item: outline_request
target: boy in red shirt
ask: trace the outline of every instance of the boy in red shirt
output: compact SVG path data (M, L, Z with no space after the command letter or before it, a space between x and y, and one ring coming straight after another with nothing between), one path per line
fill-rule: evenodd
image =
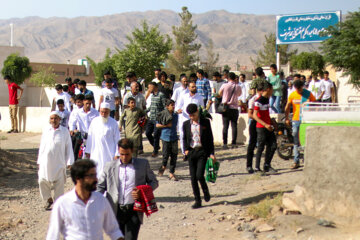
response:
M256 155L256 166L255 171L260 171L260 162L262 153L266 145L264 168L264 172L276 173L277 171L271 167L271 162L276 149L277 148L276 137L274 133L274 126L275 124L270 117L269 110L270 108L269 99L272 95L273 91L272 85L268 83L260 83L258 87L260 89L264 89L262 94L255 102L253 117L257 122L256 127L257 135L258 147Z
M23 89L15 83L12 81L10 76L6 75L4 78L5 82L8 86L9 96L9 110L10 114L11 122L12 127L10 131L6 132L9 133L18 133L18 122L17 118L18 106L18 101L20 100L23 93ZM17 96L17 92L18 88L20 90L20 94L21 95Z

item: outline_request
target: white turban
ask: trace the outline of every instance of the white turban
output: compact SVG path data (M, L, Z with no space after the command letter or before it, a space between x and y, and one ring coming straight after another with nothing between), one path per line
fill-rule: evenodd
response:
M57 111L52 111L49 116L50 117L53 115L57 115L60 119L61 117L61 116L59 112Z
M110 104L106 102L102 102L100 106L100 108L105 109L110 109Z

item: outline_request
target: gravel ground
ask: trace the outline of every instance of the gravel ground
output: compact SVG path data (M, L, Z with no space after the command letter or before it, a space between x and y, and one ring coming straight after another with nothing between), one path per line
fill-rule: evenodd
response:
M347 229L343 226L336 228L326 228L318 226L314 218L298 215L286 216L278 212L270 219L254 219L247 214L248 207L259 202L268 196L272 197L280 193L291 191L294 187L303 177L302 169L290 170L291 161L284 161L275 155L272 165L279 170L278 174L261 176L256 174L251 175L247 174L245 166L246 158L246 146L240 146L234 149L222 150L217 148L216 155L221 164L217 182L209 185L212 200L206 204L203 200L203 208L192 210L193 199L187 163L179 156L176 173L180 180L176 182L168 180L166 171L163 177L159 177L159 187L155 193L159 211L147 218L141 228L139 239L156 239L160 240L175 239L304 239L357 239L354 234L355 229ZM36 157L40 139L40 135L27 133L11 134L0 133L1 144L0 159L0 239L30 239L45 239L49 221L50 212L43 210L43 205L38 191ZM149 146L145 140L145 152L142 156L148 159L152 168L156 173L161 163L161 158L151 158L149 152ZM265 223L275 228L271 232L255 233L250 231ZM66 190L70 190L73 186L69 176L66 183ZM299 229L303 230L296 234Z

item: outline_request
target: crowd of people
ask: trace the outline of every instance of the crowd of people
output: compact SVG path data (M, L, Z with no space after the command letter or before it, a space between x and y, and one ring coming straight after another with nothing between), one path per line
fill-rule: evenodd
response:
M278 171L270 165L277 146L275 132L277 123L269 114L274 113L285 113L286 124L292 124L294 139L294 169L299 167L299 145L298 136L300 121L300 105L306 101L334 102L335 98L334 84L329 78L329 73L325 72L324 77L312 75L307 78L297 74L286 80L283 73L278 73L276 64L271 64L271 74L266 77L262 68L257 68L251 81L246 81L246 76L225 70L222 74L214 72L210 81L208 74L200 69L189 75L181 74L178 80L160 69L155 69L155 78L145 86L144 80L139 80L134 72L127 73L125 82L121 88L109 72L105 72L97 107L93 92L86 88L86 81L77 79L66 78L66 85L55 85L56 92L49 117L50 125L44 128L38 155L40 195L45 203L45 209L49 211L53 205L50 227L47 239L58 239L60 233L69 239L101 239L102 228L113 239L137 239L142 221L143 213L134 211L134 203L141 198L139 185L150 185L154 191L158 185L156 176L151 169L148 161L140 157L144 152L143 139L144 132L152 148L151 157L156 158L162 151L162 162L157 174L162 177L169 165L169 180L177 181L176 170L179 140L183 160L188 162L195 203L191 207L195 209L202 206L199 182L206 202L210 201L211 197L205 178L205 166L209 157L216 163L214 141L211 126L211 113L222 114L223 130L222 149L236 148L238 118L241 113L249 115L249 139L246 166L249 174L259 171L274 173ZM18 101L24 91L6 75L5 80L9 88L9 104L12 127L9 133L17 132L16 114ZM71 172L71 177L75 185L72 191L64 195L64 187L67 167ZM231 124L231 144L228 144L228 131ZM265 149L263 170L260 166L262 154ZM106 194L107 202L94 190ZM292 123L289 122L289 115L293 111ZM256 158L255 168L252 162L255 154ZM18 88L20 92L19 98L17 94Z

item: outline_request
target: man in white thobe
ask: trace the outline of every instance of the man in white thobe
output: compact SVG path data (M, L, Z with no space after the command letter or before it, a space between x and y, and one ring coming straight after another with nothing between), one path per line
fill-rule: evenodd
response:
M180 86L174 90L171 100L175 101L175 109L179 106L180 102L180 101L182 94L187 93L189 92L188 87L188 80L185 74L180 76L181 86Z
M60 114L56 111L50 112L50 126L45 127L42 134L37 163L39 166L38 176L39 174L39 187L41 196L44 201L46 201L45 209L48 211L55 200L64 193L64 186L66 178L66 166L70 166L74 163L74 158L71 139L68 129L60 125ZM54 189L54 197L51 196L51 190Z
M204 102L203 98L200 94L196 93L196 83L194 82L190 82L188 86L190 92L181 94L179 101L179 104L175 110L179 115L178 126L179 126L180 140L181 148L183 155L184 153L183 138L183 132L182 127L184 122L190 118L187 112L186 111L187 106L191 103L195 104L199 107L204 107Z
M86 153L86 157L95 161L97 165L97 170L98 177L102 174L105 163L113 160L117 151L117 144L120 139L120 133L119 128L117 123L114 119L109 117L110 113L110 104L103 102L100 107L100 116L96 117L91 123L89 128L88 135L85 152Z

